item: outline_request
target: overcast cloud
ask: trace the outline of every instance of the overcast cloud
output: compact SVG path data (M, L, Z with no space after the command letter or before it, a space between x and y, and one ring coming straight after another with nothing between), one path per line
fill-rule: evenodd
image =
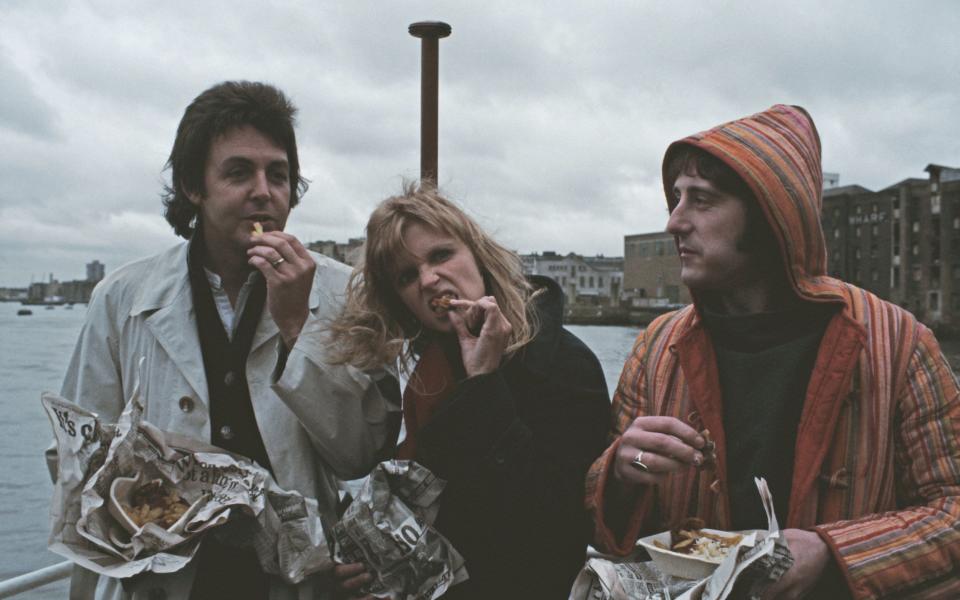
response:
M960 167L960 6L955 0L907 2L558 1L414 2L389 1L249 2L6 1L0 3L0 248L0 286L22 286L53 273L60 281L84 277L84 264L97 258L111 270L127 261L162 249L178 241L163 218L159 194L167 173L162 170L183 108L202 90L225 79L263 80L283 88L300 108L298 136L304 173L313 183L287 228L304 241L359 237L371 208L419 171L419 41L406 33L411 21L442 20L451 24L454 34L441 42L440 185L509 247L525 252L549 250L622 256L624 235L663 229L666 217L659 177L661 155L671 140L781 102L802 105L812 113L823 138L824 170L840 172L841 182L879 189L909 177L921 177L928 162Z

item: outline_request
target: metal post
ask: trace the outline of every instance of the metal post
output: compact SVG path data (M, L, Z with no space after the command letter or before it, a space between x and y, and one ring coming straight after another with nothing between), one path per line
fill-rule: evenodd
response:
M438 121L439 39L449 36L451 32L451 25L441 22L428 21L414 23L410 25L408 30L410 34L421 39L421 167L420 172L421 184L429 180L436 186L438 179Z

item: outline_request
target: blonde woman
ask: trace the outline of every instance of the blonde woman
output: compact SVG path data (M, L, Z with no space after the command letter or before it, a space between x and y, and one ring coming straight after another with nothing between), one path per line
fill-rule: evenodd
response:
M463 211L432 188L407 186L403 194L383 200L368 220L364 260L354 273L343 312L332 327L341 362L364 368L397 362L409 379L402 399L406 437L397 448L396 457L416 460L447 481L436 526L464 556L470 579L448 591L444 598L567 598L573 580L584 561L590 530L583 508L584 478L588 466L604 449L609 421L609 400L602 370L592 350L561 326L563 295L557 283L544 277L524 278L518 257L494 241ZM358 594L371 577L357 564L336 567L341 591Z

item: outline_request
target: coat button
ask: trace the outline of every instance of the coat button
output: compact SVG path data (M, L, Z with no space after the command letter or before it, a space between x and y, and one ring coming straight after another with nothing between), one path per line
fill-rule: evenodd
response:
M236 380L236 376L233 371L230 371L225 374L224 379L224 384L228 386L233 385Z
M167 597L166 591L162 588L152 588L148 593L148 600L165 600Z
M191 412L194 408L194 401L190 396L185 396L180 398L179 403L179 407L182 412L187 413Z
M219 432L222 438L226 440L230 440L234 438L235 434L231 426L227 425L220 426Z

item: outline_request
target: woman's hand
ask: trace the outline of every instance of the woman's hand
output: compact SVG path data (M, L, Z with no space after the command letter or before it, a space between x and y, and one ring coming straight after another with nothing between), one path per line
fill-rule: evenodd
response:
M614 465L614 474L617 479L626 484L658 484L664 482L668 473L703 464L704 457L701 451L707 441L694 429L680 420L673 417L657 416L637 417L622 435Z
M453 309L448 314L457 334L465 371L469 377L492 372L499 368L512 328L509 322L502 313L493 296L485 296L475 301L455 299L449 301Z
M375 600L374 596L370 595L366 595L358 596L362 587L369 583L373 578L366 570L365 566L361 563L336 564L333 571L335 583L335 590L338 598L346 598L362 600Z

